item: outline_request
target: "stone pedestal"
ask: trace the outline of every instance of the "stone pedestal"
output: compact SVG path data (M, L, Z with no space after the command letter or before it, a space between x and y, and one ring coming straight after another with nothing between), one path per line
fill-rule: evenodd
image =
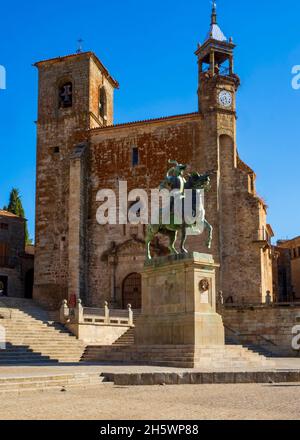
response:
M184 345L195 346L224 346L224 328L221 316L216 313L215 270L216 266L212 256L207 254L192 253L190 254L158 258L147 262L142 275L142 313L137 322L136 328L135 339L137 345L157 345L180 346Z

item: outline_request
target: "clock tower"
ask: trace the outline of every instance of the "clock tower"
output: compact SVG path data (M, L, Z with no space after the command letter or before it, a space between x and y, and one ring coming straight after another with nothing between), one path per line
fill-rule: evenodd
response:
M234 72L234 53L235 45L232 38L227 39L218 24L216 6L214 1L212 8L210 28L204 43L198 46L196 53L199 73L198 88L199 113L202 117L205 154L207 161L207 167L216 171L215 177L212 181L212 186L206 202L207 212L207 217L215 219L212 223L214 234L213 250L216 260L220 265L221 269L217 274L217 286L224 292L231 292L233 284L237 285L239 273L238 266L243 255L239 251L247 240L247 232L241 212L245 204L245 198L240 198L240 193L248 197L248 178L240 169L240 162L237 150L236 139L236 93L240 84L239 78ZM237 236L242 242L237 244ZM256 218L251 220L255 224ZM256 215L255 209L252 215ZM241 179L244 183L241 186Z
M216 3L213 3L210 28L203 46L199 44L196 53L198 59L199 77L198 97L199 99L199 112L205 114L219 110L231 113L236 111L236 105L235 94L240 83L238 76L234 74L234 56L233 54L235 46L232 39L227 39L217 23Z

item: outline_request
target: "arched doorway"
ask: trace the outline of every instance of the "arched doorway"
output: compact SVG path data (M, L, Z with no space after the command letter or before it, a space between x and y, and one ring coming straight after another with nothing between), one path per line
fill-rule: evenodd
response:
M123 282L122 297L123 307L126 308L128 304L131 304L132 309L141 309L141 301L142 297L141 286L141 275L137 273L133 273L128 275Z
M27 271L25 277L25 290L24 294L25 298L32 299L33 290L34 274L34 269L31 269Z

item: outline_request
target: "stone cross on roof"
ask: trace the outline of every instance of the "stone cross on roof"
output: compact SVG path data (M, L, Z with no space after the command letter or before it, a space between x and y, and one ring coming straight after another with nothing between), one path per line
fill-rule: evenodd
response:
M77 40L78 46L78 48L76 52L79 54L83 52L82 46L83 40L84 39L80 38Z

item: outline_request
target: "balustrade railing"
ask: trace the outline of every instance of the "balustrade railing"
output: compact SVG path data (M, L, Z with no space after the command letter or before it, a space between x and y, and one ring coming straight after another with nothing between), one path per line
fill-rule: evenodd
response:
M68 305L66 300L64 300L61 306L60 312L60 316L61 322L67 322L79 324L90 324L97 325L116 326L120 326L133 327L133 313L130 303L127 307L127 310L110 309L107 302L105 302L104 308L95 308L83 307L80 299L78 299L75 308L70 309Z

